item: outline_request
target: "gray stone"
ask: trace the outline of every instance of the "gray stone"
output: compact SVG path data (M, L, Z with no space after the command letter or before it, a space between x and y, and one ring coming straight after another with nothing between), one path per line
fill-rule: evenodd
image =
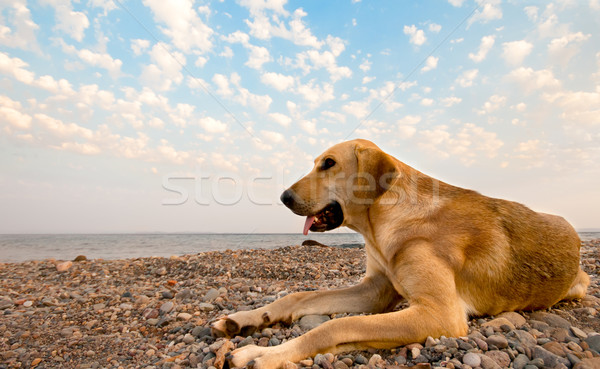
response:
M523 316L518 313L514 312L508 312L498 315L498 318L504 318L511 322L516 328L519 328L526 324L526 320Z
M537 320L545 322L551 326L560 328L569 329L571 325L567 320L557 315L545 312L538 312L531 313L531 319Z
M208 303L201 303L197 305L199 306L198 307L201 311L205 311L205 312L214 310L215 308L216 307L212 304Z
M513 331L514 335L518 340L521 344L532 347L536 345L537 343L536 339L529 333L525 331L521 330L517 330Z
M359 354L355 357L354 362L357 364L367 365L368 363L368 361L363 355Z
M506 352L500 351L488 351L488 352L484 354L489 357L495 361L500 367L508 367L510 364L511 360L509 356Z
M527 364L529 363L529 359L526 355L522 354L520 354L514 359L513 364L513 368L516 369L524 369Z
M310 330L316 327L329 320L330 320L330 317L326 315L307 315L303 317L302 317L299 322L300 327L305 330Z
M501 369L501 367L491 358L485 355L481 354L480 355L481 363L481 367L484 369Z
M0 310L3 310L14 306L14 304L11 300L5 299L0 299Z
M504 336L500 335L490 335L486 340L487 344L489 345L493 345L500 349L502 349L508 347L508 342L506 338Z
M199 337L210 336L211 334L211 329L208 327L197 326L193 328L191 334L195 337Z
M192 295L192 291L189 289L187 288L179 292L175 295L176 299L181 301L184 300L191 298Z
M465 364L470 366L474 368L480 366L481 364L481 359L478 354L472 353L468 353L462 357L462 362Z
M171 301L167 301L161 305L160 310L163 313L169 313L174 307L174 303Z
M238 348L253 344L254 344L254 340L251 336L247 337L238 343Z
M183 337L183 342L187 344L191 344L191 343L195 342L195 337L192 335L188 333Z
M590 348L598 353L600 353L600 335L592 335L585 339L585 341L589 346Z
M559 364L569 365L569 361L565 358L560 357L543 348L539 346L535 346L532 354L534 359L542 359L545 367L553 368Z
M217 289L213 288L210 288L203 297L202 300L205 302L210 302L214 301L218 296L219 298L219 293Z
M577 327L573 326L571 326L571 330L576 337L583 340L587 338L588 337L587 333L586 333Z

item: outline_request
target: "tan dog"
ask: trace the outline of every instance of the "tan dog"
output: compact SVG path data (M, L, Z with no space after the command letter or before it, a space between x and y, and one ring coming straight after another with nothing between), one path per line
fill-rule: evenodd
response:
M365 316L354 316L331 320L297 338L273 347L246 346L233 351L229 357L230 364L237 367L246 365L261 369L279 368L286 360L297 361L324 352L336 353L365 348L391 348L443 335L450 337L466 335L468 315L494 315L504 311L544 309L564 299L583 298L590 279L579 267L580 240L572 227L561 217L535 212L518 203L486 197L476 192L452 186L425 175L383 152L374 144L365 140L355 140L335 145L317 158L313 170L283 193L282 200L294 213L307 217L305 230L320 231L346 226L362 234L366 242L367 266L365 278L356 286L338 290L294 293L253 311L240 311L213 323L213 335L232 336L279 321L290 321L309 314L356 313L381 313ZM404 310L393 311L402 297L411 305Z

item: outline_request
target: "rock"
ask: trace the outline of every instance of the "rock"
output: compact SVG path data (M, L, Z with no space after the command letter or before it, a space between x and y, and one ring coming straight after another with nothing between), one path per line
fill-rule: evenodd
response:
M31 307L33 304L33 302L29 300L28 300L23 303L23 307Z
M561 344L555 341L551 341L543 345L542 347L547 350L558 356L560 356L565 357L566 355L564 350Z
M42 358L34 358L36 359L32 360L31 365L32 368L37 366L42 360Z
M192 292L190 289L186 288L176 294L175 297L176 299L182 301L191 298L192 294Z
M170 312L172 311L174 307L174 303L172 301L168 301L164 303L163 303L160 308L160 312L165 313L165 314Z
M312 359L307 359L299 361L300 365L302 365L304 367L312 367L314 362L313 361Z
M197 326L192 329L191 333L194 337L198 337L200 338L206 336L211 336L211 331L210 327Z
M216 307L212 304L208 303L200 303L198 306L198 307L201 311L205 311L205 312L214 310L215 308Z
M600 353L600 335L591 335L586 338L585 341L589 346L590 349L595 351L598 353Z
M593 358L587 358L582 360L573 367L573 369L600 369L600 357L595 357Z
M425 343L425 347L432 347L436 345L437 345L437 343L435 339L433 337L429 336L428 336Z
M532 355L534 359L542 359L545 367L553 368L559 364L569 365L570 364L568 360L564 358L558 356L540 346L535 346L533 350Z
M545 332L549 330L550 326L545 322L533 319L532 319L528 321L530 322L529 323L533 329L535 329L541 332Z
M486 351L488 350L488 346L486 342L484 340L477 337L474 338L474 340L477 345L481 350Z
M498 314L498 318L502 318L506 319L512 323L516 328L520 328L524 325L525 325L527 321L526 320L523 316L518 313L514 312L506 312L499 315Z
M373 367L383 368L385 366L385 362L379 354L375 354L369 359L368 363L368 366Z
M159 312L158 309L157 309L148 308L143 311L142 316L146 319L151 319L156 318L159 316Z
M98 303L93 305L92 306L92 307L94 311L98 311L103 310L106 306L106 304L104 303Z
M356 354L354 361L356 364L363 365L367 365L369 361L363 356L364 355L359 354L357 356Z
M63 337L67 338L72 336L75 331L75 327L66 327L62 329L61 328L60 335Z
M159 319L155 318L149 318L151 319L147 319L147 321L146 321L148 325L155 326L159 323Z
M329 320L330 320L330 317L326 315L306 315L301 318L299 322L300 327L305 330L310 330L316 327Z
M84 255L78 255L78 257L77 255L73 261L74 262L80 262L88 260L86 259L88 258Z
M239 348L242 347L249 345L254 344L254 340L251 336L247 337L241 341L239 343L237 347Z
M336 369L347 369L350 367L343 361L338 361L340 360L333 362L333 368Z
M463 356L462 361L464 364L468 365L473 368L477 367L481 365L481 359L478 354L473 353L469 352Z
M171 291L164 291L161 293L161 297L164 299L173 299L174 295Z
M523 369L528 364L529 360L529 359L526 355L522 354L520 354L514 359L513 364L513 368L516 369Z
M195 342L195 337L192 335L188 333L186 334L185 334L182 340L183 342L187 344L191 344L191 343Z
M578 338L584 340L588 337L587 333L586 333L580 329L574 326L570 326L572 327L570 328L574 335Z
M479 354L479 355L481 362L481 367L484 369L501 369L501 367L491 358L485 355L481 354Z
M508 347L508 342L506 338L502 335L492 335L486 339L487 344L489 345L493 345L500 349L502 349Z
M516 329L518 330L513 331L514 336L518 339L519 342L526 346L530 346L532 347L536 345L537 344L537 340L528 332L522 330Z
M192 315L188 313L182 312L178 314L176 318L178 320L187 321L191 319L192 317Z
M323 247L327 247L329 246L320 243L314 240L306 240L302 242L302 246L314 246Z
M503 325L507 325L511 329L509 330L514 330L515 328L514 324L507 319L502 317L503 318L497 318L483 324L482 327L492 327L496 329L500 330Z
M538 311L531 314L531 319L542 321L553 327L563 328L566 329L570 329L571 325L567 320L557 315L545 312Z
M217 289L213 288L210 288L203 297L202 300L204 302L210 302L214 301L218 296L219 298L219 293Z
M2 310L13 307L14 305L13 301L8 299L3 298L1 299L0 300L0 310Z
M67 262L63 262L56 265L56 270L59 272L64 272L68 270L74 264L70 261L65 261Z
M506 352L500 351L489 351L484 354L489 357L493 360L501 367L507 367L511 364L511 360L509 356Z

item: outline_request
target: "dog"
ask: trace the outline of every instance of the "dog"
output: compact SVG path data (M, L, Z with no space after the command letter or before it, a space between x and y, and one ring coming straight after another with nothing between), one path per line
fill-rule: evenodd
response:
M369 313L373 315L346 317L330 320L301 336L274 347L246 346L232 351L228 357L230 365L236 367L248 366L258 369L280 368L287 361L296 362L319 353L335 353L372 348L387 349L425 340L429 336L459 337L468 334L468 316L494 315L509 311L545 309L562 300L583 298L590 279L579 267L580 238L570 224L560 216L538 213L518 203L484 196L474 191L452 186L428 176L385 153L370 141L358 139L334 145L316 159L314 169L282 194L280 199L295 214L306 217L304 231L322 232L345 226L363 235L367 259L365 276L358 285L337 290L301 292L288 295L266 306L250 311L241 311L219 319L212 324L213 335L230 337L245 334L279 321L291 321L308 314ZM393 310L404 297L410 307L397 311Z

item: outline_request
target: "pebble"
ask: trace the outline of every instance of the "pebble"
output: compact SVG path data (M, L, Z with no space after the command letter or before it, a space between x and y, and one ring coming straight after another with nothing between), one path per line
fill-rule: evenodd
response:
M526 320L522 315L516 312L506 312L499 315L498 314L498 318L502 318L506 319L512 323L516 328L520 328L525 325L527 321Z
M514 359L513 364L513 368L516 369L523 369L529 363L529 359L526 355L522 354L520 354Z
M301 318L299 322L300 327L305 330L310 330L315 328L325 322L331 319L328 315L306 315Z
M481 359L478 354L470 352L470 353L465 354L462 359L462 362L467 365L468 365L473 368L479 367L481 363Z
M571 326L570 328L573 333L577 338L581 339L585 339L588 337L587 333L586 333L580 329L574 326Z
M73 264L73 262L69 261L65 261L67 262L58 263L56 266L56 270L59 272L64 272L71 268L71 267Z
M160 312L164 313L168 313L172 311L174 307L174 303L171 301L167 301L160 306Z
M78 255L78 257L77 255L73 261L75 262L78 262L87 261L87 257L84 255Z
M24 302L23 305L25 307L31 307L33 304L33 302L29 300L28 300Z
M214 310L215 308L216 307L212 304L208 303L200 303L198 306L198 307L200 310L205 312Z
M184 343L189 344L195 342L195 338L192 334L186 333L188 334L185 334L182 340Z
M545 312L537 311L531 314L531 319L542 321L546 323L551 326L561 328L568 329L572 326L567 320L557 315Z
M210 288L203 297L202 300L204 302L210 302L214 301L218 296L219 298L219 293L217 289L213 288Z
M506 352L500 351L489 351L484 354L493 360L501 367L508 367L511 362L511 360L509 356Z
M495 329L500 330L503 325L509 326L509 330L514 330L515 328L514 324L507 319L503 317L501 317L490 321L483 324L482 323L482 327L491 327Z
M180 320L187 321L191 319L192 317L192 315L188 313L182 312L177 315L177 319Z
M507 338L501 335L490 335L486 340L486 344L487 342L488 346L493 345L498 348L501 349L508 347L508 343Z

